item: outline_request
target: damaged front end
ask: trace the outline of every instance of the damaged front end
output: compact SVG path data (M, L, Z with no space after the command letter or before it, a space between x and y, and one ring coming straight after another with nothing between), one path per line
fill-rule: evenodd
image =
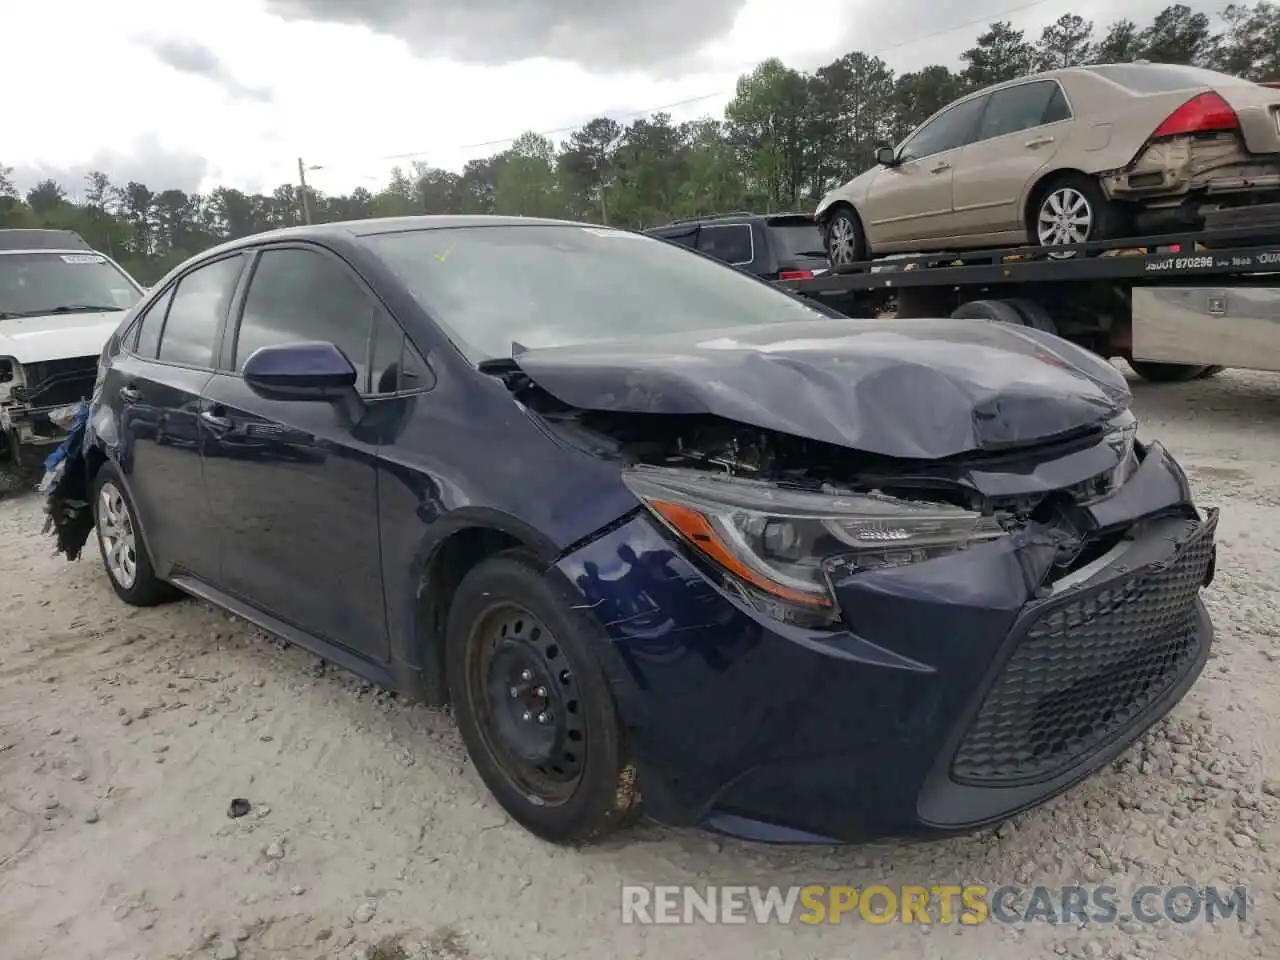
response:
M772 375L756 368L754 424L693 407L747 408L731 365L701 369L706 392L694 391L668 362L660 392L643 362L616 376L535 352L504 365L508 387L553 435L581 451L619 463L621 478L643 509L561 560L559 567L607 632L623 665L613 680L641 761L645 802L660 821L706 825L755 839L823 842L967 830L1042 802L1105 764L1180 699L1204 666L1213 632L1198 593L1213 577L1216 512L1196 510L1183 472L1159 445L1139 443L1134 416L1105 374L1075 380L1074 395L1095 405L1064 403L1065 417L1039 416L1053 391L1034 369L975 370L966 388L973 405L920 415L921 398L902 395L896 436L886 383L912 389L931 382L904 363L863 365L864 378L848 363L839 388L885 414L881 422L838 421L882 449L833 443L831 408L814 413L809 437L759 424L795 415L799 404L771 403ZM810 387L824 379L793 356L777 360ZM574 395L595 397L592 408L567 402ZM928 447L939 457L902 455ZM1037 417L1047 435L1029 437ZM962 445L959 423L974 424Z
M57 552L72 561L78 560L93 529L94 521L90 503L84 445L89 409L87 401L53 411L50 415L52 421L66 432L65 439L45 458L43 477L37 490L45 496L44 510L46 519L42 532L54 538Z
M67 430L60 420L65 420L67 409L90 397L97 374L98 360L97 355L20 364L11 358L0 358L0 457L16 474L37 465L47 453L66 439Z

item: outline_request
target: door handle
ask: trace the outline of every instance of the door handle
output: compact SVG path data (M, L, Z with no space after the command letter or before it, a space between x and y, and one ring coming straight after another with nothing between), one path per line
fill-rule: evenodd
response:
M951 164L943 162L932 168L930 172L934 174L938 174L951 169Z
M229 417L220 415L208 410L200 412L201 418L207 425L216 430L230 430L233 425L232 421Z
M1044 137L1030 140L1025 143L1025 147L1033 149L1053 143L1055 138L1051 137Z
M124 386L119 391L119 395L122 400L127 403L134 403L139 402L142 398L141 392L137 389L131 386Z

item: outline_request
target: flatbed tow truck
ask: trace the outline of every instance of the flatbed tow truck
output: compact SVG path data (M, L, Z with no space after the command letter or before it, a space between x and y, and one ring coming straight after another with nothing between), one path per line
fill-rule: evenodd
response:
M852 317L877 316L893 310L898 317L950 316L1025 324L1052 332L1109 358L1122 357L1144 379L1169 383L1211 376L1228 367L1280 372L1280 204L1264 204L1209 213L1203 230L1057 247L1027 247L905 255L846 265L814 277L781 279L777 284Z

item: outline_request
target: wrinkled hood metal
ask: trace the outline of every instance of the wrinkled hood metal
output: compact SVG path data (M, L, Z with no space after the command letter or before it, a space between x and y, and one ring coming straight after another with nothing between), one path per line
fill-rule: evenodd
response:
M932 459L1028 444L1101 424L1130 406L1131 395L1123 376L1107 361L1058 337L1027 327L966 319L819 320L534 349L519 353L513 361L537 385L566 404L589 410L657 414L708 414L755 426L895 458Z
M43 316L0 319L0 357L11 357L21 364L100 355L105 345L119 325L123 315L122 311L88 313L72 313Z

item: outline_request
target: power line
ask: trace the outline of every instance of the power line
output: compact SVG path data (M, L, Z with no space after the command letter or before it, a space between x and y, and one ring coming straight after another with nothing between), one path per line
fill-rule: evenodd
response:
M877 56L978 25L990 23L1000 18L1022 12L1058 0L1030 0L1016 6L998 11L937 31L894 43L873 51L864 51L870 56ZM408 160L441 152L443 148L452 151L462 151L487 148L512 142L522 136L524 132L514 136L455 146L448 148L436 147L432 149L390 155L378 158L382 161ZM612 119L618 120L651 115L680 107L691 105L733 93L723 90L717 92L616 115ZM538 135L546 137L573 132L581 127L582 122L574 125L534 132Z

